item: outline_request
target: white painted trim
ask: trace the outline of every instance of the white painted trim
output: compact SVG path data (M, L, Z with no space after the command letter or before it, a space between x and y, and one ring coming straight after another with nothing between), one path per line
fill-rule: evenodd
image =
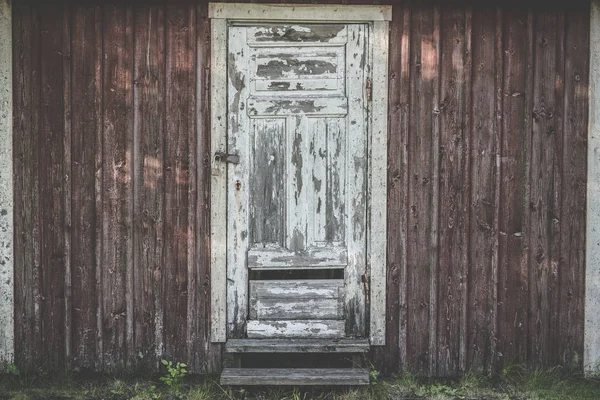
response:
M369 185L370 193L369 210L368 263L370 270L370 340L372 345L385 345L386 301L386 262L387 226L387 175L388 87L388 37L389 30L387 21L376 21L373 25L373 71L370 143L370 156Z
M227 240L226 229L226 212L227 208L226 187L226 163L215 162L214 154L218 151L226 151L227 127L226 123L227 97L227 23L225 19L212 19L211 24L212 29L211 42L211 154L212 158L211 169L212 178L211 183L211 337L213 342L226 342L226 262L227 258L226 245Z
M586 226L586 283L584 345L584 366L587 374L600 374L600 0L591 0L590 31L589 104L588 149L587 207Z
M375 6L365 5L358 6L336 5L313 5L291 4L255 4L233 3L209 3L209 18L259 21L272 20L292 20L298 22L316 21L327 22L335 21L356 22L390 21L392 14L392 6Z
M6 365L12 363L14 359L14 307L13 274L14 263L13 252L13 162L12 144L13 140L12 67L12 23L11 0L0 0L0 155L0 308L0 364Z
M373 345L385 345L386 297L386 248L387 240L386 223L387 185L387 138L388 44L389 30L387 21L391 20L391 6L289 5L242 4L230 3L209 3L209 16L212 20L211 65L211 152L226 151L227 135L226 119L227 105L227 23L232 22L265 21L324 22L328 21L343 22L367 22L372 24L373 57L372 62L372 101L369 131L370 154L369 191L369 229L367 261L370 269L370 340ZM211 188L211 301L212 319L211 334L213 342L226 342L226 258L226 213L226 168L213 160Z

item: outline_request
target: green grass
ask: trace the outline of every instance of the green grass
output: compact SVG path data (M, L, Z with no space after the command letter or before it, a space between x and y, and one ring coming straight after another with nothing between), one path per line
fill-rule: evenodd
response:
M371 374L372 385L355 388L283 388L273 387L251 388L221 387L215 377L186 377L181 385L170 387L161 382L158 377L121 377L101 375L86 376L71 374L57 376L9 374L0 377L0 399L137 399L242 400L311 400L405 399L468 400L484 399L521 400L529 399L560 400L575 400L600 399L600 378L585 378L579 374L558 369L528 371L517 367L505 369L501 375L490 377L470 372L456 380L421 378L406 372L390 378L382 378L375 373Z

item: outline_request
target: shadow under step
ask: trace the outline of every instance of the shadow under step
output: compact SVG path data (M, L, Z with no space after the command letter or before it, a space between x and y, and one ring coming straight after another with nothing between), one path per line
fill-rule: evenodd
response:
M231 339L226 342L225 349L226 353L367 353L370 349L369 339Z
M289 386L317 386L350 385L369 385L369 375L368 371L360 368L250 368L225 368L221 374L220 383L223 385L238 385L247 386L266 385Z

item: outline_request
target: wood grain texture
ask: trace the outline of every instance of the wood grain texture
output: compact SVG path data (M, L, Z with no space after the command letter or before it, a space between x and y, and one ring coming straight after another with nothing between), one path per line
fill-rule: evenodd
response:
M308 369L310 368L294 369L273 369L227 368L222 372L220 384L225 385L299 385L305 386L318 385L367 385L369 381L368 371L361 369L346 369L324 368Z
M40 298L42 339L42 363L52 369L57 369L65 363L65 275L66 269L65 236L65 210L63 200L63 191L65 186L64 155L64 138L65 133L64 118L65 114L64 93L64 39L63 30L64 16L62 7L54 6L45 10L43 18L40 18L40 48L41 52L39 130L36 135L40 147L37 154L39 158L40 234Z
M503 48L506 55L503 59L504 64L503 85L503 127L501 168L502 176L500 191L502 199L500 211L499 238L498 319L498 371L506 366L525 362L527 351L528 255L528 235L529 207L526 189L529 184L529 177L526 163L531 146L530 139L527 129L529 88L528 83L528 59L532 55L528 38L533 29L529 21L529 12L507 12L503 20L504 37Z
M224 385L303 385L367 385L369 381L368 371L361 369L346 369L322 368L310 369L306 368L298 369L271 369L229 368L222 371L220 383Z
M164 151L165 184L164 249L164 322L163 326L165 356L174 359L183 359L187 358L188 335L187 331L189 290L196 290L190 273L195 267L195 240L196 230L195 221L196 199L196 119L195 115L196 99L196 17L195 8L189 5L182 6L168 5L166 11L166 87L170 89L166 93L166 137Z
M133 92L132 88L133 58L132 9L125 6L106 6L103 11L104 35L103 96L103 141L102 160L103 164L102 179L102 268L101 272L102 298L103 360L104 366L107 370L122 368L128 359L128 347L132 338L132 327L128 324L131 307L131 293L129 283L133 258L132 237L133 233L132 218L133 212L131 174L132 170L133 126Z
M496 179L499 172L496 167L499 150L496 140L496 49L497 43L496 30L497 16L495 10L474 10L472 30L472 60L473 64L471 113L472 117L471 134L471 172L470 181L471 189L469 225L470 246L469 253L468 309L467 364L478 370L485 370L491 363L491 353L493 336L492 325L495 318L490 301L494 283L495 243L495 215L497 194Z
M370 349L370 345L368 339L347 339L343 338L341 339L232 339L228 341L225 347L225 352L234 353L240 353L244 352L251 353L312 353L367 353Z
M134 299L135 305L134 322L135 326L134 351L142 364L150 366L162 356L164 339L163 334L164 307L163 300L163 276L166 272L163 263L163 241L165 192L164 167L164 152L166 112L165 91L166 86L165 65L165 11L163 7L141 7L135 9L134 32L134 41L135 45L133 86L134 100L133 182L134 198L134 226L135 230L134 251Z
M558 362L580 369L583 365L584 298L585 242L586 185L588 168L582 155L586 153L588 116L589 59L584 54L590 53L590 41L589 37L590 21L586 10L566 13L564 89L564 96L563 123L564 121L562 208L562 223L560 235L561 253L559 268L560 290L558 317L559 325Z
M41 364L42 353L42 334L40 304L40 237L39 233L40 217L39 174L39 145L38 134L39 130L40 94L40 40L38 11L29 7L18 7L14 9L13 26L13 71L14 131L13 135L15 204L14 212L15 230L15 246L14 250L15 264L15 362L25 368L31 368Z
M73 331L72 346L73 364L88 368L95 366L97 353L96 337L98 333L96 314L98 299L96 289L96 242L95 238L96 220L96 165L97 141L93 139L98 131L101 115L100 102L102 98L100 68L101 61L100 44L102 39L100 22L101 12L99 8L75 7L72 12L71 63L72 98L77 100L72 102L71 166L72 170L72 226L71 230L72 240L71 254L72 276L72 319Z
M247 337L251 339L268 338L322 338L342 338L346 336L345 331L345 321L341 320L249 320L247 323Z
M434 93L437 89L434 81L438 68L437 49L438 43L434 43L434 9L419 7L413 10L411 24L413 31L410 50L411 70L409 145L408 149L410 170L409 183L409 202L407 255L408 259L407 266L408 315L407 326L407 366L412 370L427 373L433 355L429 354L431 335L435 335L430 318L430 310L436 306L430 303L431 295L432 271L437 270L431 264L431 254L433 250L431 246L432 231L437 229L437 225L432 226L432 215L437 199L432 198L433 187L434 163L435 154L433 128L434 110L439 109L434 102Z
M558 30L560 18L557 12L538 13L534 18L534 67L532 125L531 181L530 202L531 212L529 253L530 261L530 319L529 324L530 362L536 364L551 362L556 354L551 348L554 322L553 314L556 308L553 292L556 288L558 273L558 255L554 239L560 232L560 198L555 197L560 185L560 169L556 163L560 162L563 130L558 121L562 119L562 108L554 80L562 81L558 62L561 49L561 40Z
M464 131L466 103L466 65L468 54L466 32L465 9L444 7L441 12L442 17L440 30L444 33L441 44L440 111L440 185L439 197L440 201L438 300L437 353L437 366L435 374L443 376L456 375L460 369L461 326L466 322L462 306L465 301L463 287L467 282L464 268L467 264L468 236L468 179L468 153L470 144L468 132Z

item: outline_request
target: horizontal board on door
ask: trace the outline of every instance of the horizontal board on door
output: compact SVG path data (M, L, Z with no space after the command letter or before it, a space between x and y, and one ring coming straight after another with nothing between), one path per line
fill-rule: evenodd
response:
M307 43L316 43L322 46L324 43L333 44L345 44L347 41L347 29L345 24L330 24L326 25L320 24L300 24L298 25L285 25L251 26L247 28L248 43L251 45L262 45L274 42L279 43L286 43L300 45Z
M266 320L262 321L256 320L250 320L247 324L247 337L252 339L255 338L304 338L308 337L315 338L333 338L345 336L345 320L291 320L287 321L271 320Z
M253 269L287 269L310 268L341 268L347 266L347 249L344 247L327 247L319 248L315 247L304 251L292 251L282 248L253 248L248 251L248 268Z
M247 108L249 117L270 116L284 116L300 114L308 115L333 116L342 117L347 114L348 106L348 102L347 97L337 96L334 97L296 98L266 98L250 97L247 101Z
M343 310L344 306L341 299L331 299L321 298L301 300L297 299L283 299L269 298L257 299L255 298L250 300L250 319L269 320L315 319L343 319Z
M250 319L278 320L305 319L343 319L344 311L343 294L344 280L295 280L285 281L268 280L264 281L250 281Z

